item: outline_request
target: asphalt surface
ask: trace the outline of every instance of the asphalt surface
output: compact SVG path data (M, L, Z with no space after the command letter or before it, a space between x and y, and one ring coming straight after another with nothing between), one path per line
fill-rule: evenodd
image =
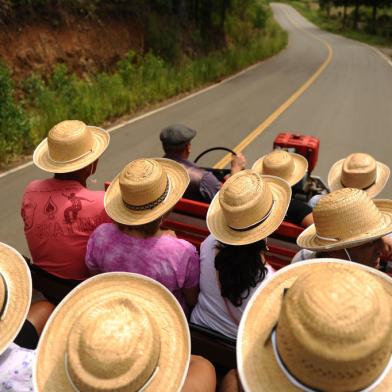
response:
M191 126L198 130L198 134L192 145L194 158L200 152L212 146L234 147L273 113L314 74L327 59L329 54L327 44L331 47L333 58L313 84L244 150L249 166L260 156L270 151L276 134L283 131L299 132L316 136L322 140L318 163L315 173L326 179L329 167L337 160L353 152L368 152L384 163L392 166L390 155L392 120L392 68L388 61L373 49L360 43L321 31L307 21L292 8L282 4L272 4L276 19L289 33L289 45L280 54L213 88L113 131L110 147L100 161L95 184L91 183L90 188L102 188L103 181L112 179L127 162L138 157L162 156L158 133L164 126L178 122ZM24 188L31 180L48 176L32 166L0 178L0 241L10 244L23 253L28 254L20 211L21 200ZM225 155L213 153L203 158L202 165L212 166ZM387 198L392 194L392 181L380 196Z

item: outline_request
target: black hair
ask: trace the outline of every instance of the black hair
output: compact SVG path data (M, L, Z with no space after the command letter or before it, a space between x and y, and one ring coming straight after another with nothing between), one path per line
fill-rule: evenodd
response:
M218 273L221 293L222 297L226 297L235 306L241 306L243 302L250 294L250 289L255 287L259 282L263 281L267 273L267 269L260 253L266 250L266 244L265 239L251 244L239 246L227 245L219 243L218 248L218 253L215 258L215 268Z
M190 142L185 142L187 143L177 144L179 145L162 144L163 149L166 155L167 154L178 154L182 153Z

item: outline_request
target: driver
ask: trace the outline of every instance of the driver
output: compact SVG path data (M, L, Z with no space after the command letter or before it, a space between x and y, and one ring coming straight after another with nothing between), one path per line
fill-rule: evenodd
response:
M190 199L208 203L213 199L215 195L220 189L221 183L212 173L201 168L189 160L191 149L191 141L196 135L196 131L182 124L173 124L163 129L160 134L160 139L165 153L164 158L172 159L180 163L187 169L190 179L190 183L183 197ZM244 169L246 165L246 159L240 152L235 156L233 155L231 162L231 175L232 175Z

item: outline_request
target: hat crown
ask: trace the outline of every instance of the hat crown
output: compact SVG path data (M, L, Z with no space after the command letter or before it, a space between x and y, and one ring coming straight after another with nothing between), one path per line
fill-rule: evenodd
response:
M69 334L67 349L67 360L69 376L74 384L81 390L120 391L137 391L148 382L157 366L160 350L159 332L152 318L144 311L127 299L120 298L113 298L85 311L74 324Z
M174 146L181 146L190 142L194 138L196 134L195 130L186 126L182 124L172 124L161 131L160 135L160 139L163 145Z
M268 154L264 157L262 165L263 167L263 174L276 176L284 179L288 180L294 171L295 167L294 160L292 156L286 151L277 149Z
M351 238L377 229L384 225L382 214L374 203L364 191L358 189L346 188L342 188L324 196L320 199L313 211L314 223L318 236L328 239L343 240Z
M227 225L232 228L237 229L241 229L249 227L261 221L270 211L272 207L273 201L272 193L267 183L263 181L262 177L257 173L250 170L244 170L229 178L222 187L219 193L219 200Z
M365 189L375 183L377 175L377 163L373 157L367 154L363 153L355 153L348 156L344 161L342 166L341 181L342 185L346 187L350 187L354 188Z
M167 187L168 178L158 161L151 159L139 159L131 162L121 171L119 178L119 183L123 201L132 206L142 206L153 202L159 199L164 193Z
M74 120L66 120L55 125L49 132L47 139L49 158L57 163L63 163L75 160L91 152L93 148L94 139L91 130L82 121Z
M381 285L370 273L341 265L317 265L309 273L299 278L288 291L284 299L278 325L277 338L279 353L290 372L303 383L317 389L339 391L356 391L368 386L380 375L389 360L392 350L392 323L390 298Z

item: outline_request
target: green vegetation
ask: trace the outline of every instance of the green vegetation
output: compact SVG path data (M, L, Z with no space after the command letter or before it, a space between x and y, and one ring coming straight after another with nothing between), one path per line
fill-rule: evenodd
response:
M23 110L15 101L13 97L13 89L10 75L8 70L4 65L0 63L0 149L1 157L6 157L15 154L19 154L31 146L30 142L28 120Z
M323 29L329 31L340 34L349 38L361 41L372 45L383 46L390 46L392 42L392 0L330 0L284 0L282 1L295 7L299 11L308 19Z
M18 84L18 102L15 101L10 75L4 66L0 68L0 162L6 162L16 155L28 151L42 139L53 125L65 119L79 119L91 124L97 125L125 114L134 113L147 106L218 80L278 52L287 45L287 34L276 24L268 7L263 0L232 0L231 4L236 6L235 10L226 10L223 28L225 43L222 48L212 49L193 57L182 54L180 47L164 45L158 31L150 31L156 29L153 22L148 33L150 37L150 50L144 55L132 52L118 63L115 71L111 73L103 72L86 76L82 79L68 72L66 64L58 64L48 78L34 73ZM176 33L172 31L173 35L165 34L169 41L175 41ZM202 30L197 30L201 35L194 38L203 41ZM222 23L222 15L215 23Z

